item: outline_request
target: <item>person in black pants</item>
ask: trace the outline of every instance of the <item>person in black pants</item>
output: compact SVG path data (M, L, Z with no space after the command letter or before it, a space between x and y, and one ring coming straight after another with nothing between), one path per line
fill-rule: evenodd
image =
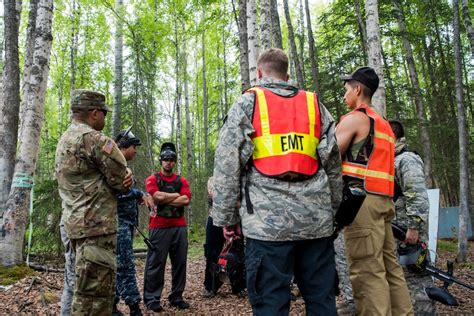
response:
M153 198L157 206L157 214L151 214L149 229L149 240L155 246L155 250L148 249L144 281L144 302L148 309L157 312L162 311L161 296L164 285L165 268L168 255L170 256L172 280L171 292L168 297L170 305L182 310L189 308L189 304L183 299L186 280L186 270L188 247L186 220L184 214L184 207L190 203L191 195L189 184L185 178L173 172L177 156L174 144L170 143L164 143L161 148L160 157L161 171L148 177L145 184L148 192Z
M223 231L222 227L213 226L212 211L212 199L214 182L213 184L213 177L210 177L207 182L208 198L208 208L209 214L206 226L206 238L204 246L204 253L206 261L204 284L205 289L203 296L206 298L210 298L216 295L217 290L223 283L219 280L214 280L215 268L217 264L219 255L223 247L225 240L223 236ZM212 285L214 281L216 284Z
M205 291L203 295L206 298L210 298L214 296L222 284L220 280L215 278L217 264L219 255L223 247L225 240L223 236L223 231L221 227L214 226L213 223L212 216L209 216L207 221L206 228L206 242L204 248L206 263L204 283Z
M218 290L222 286L223 282L218 278L218 264L219 256L224 247L225 241L222 227L213 226L212 211L213 181L213 177L210 177L207 184L208 192L208 200L209 214L206 226L206 238L204 246L204 251L206 262L204 284L205 289L203 295L206 298L210 298L214 297ZM237 295L242 296L245 288L245 269L243 260L244 252L244 244L243 240L236 240L230 250L236 259L232 267L231 271L227 271L231 285L232 293Z

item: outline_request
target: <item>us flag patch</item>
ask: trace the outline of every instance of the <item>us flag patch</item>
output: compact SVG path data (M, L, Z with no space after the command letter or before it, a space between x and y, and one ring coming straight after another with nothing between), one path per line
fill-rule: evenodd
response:
M109 139L106 143L102 148L103 151L108 154L111 154L114 144L114 142L113 141Z

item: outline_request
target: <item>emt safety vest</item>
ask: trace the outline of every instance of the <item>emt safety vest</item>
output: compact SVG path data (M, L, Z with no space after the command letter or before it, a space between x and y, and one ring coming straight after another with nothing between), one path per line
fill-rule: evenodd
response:
M351 162L345 159L342 164L342 169L343 175L358 178L364 180L364 186L366 191L370 193L392 197L394 194L394 150L395 138L389 123L370 107L366 105L361 105L355 110L365 110L365 112L374 122L373 148L368 160L367 164Z
M248 90L255 93L256 97L252 124L255 130L251 137L255 146L253 154L253 163L256 169L264 175L271 177L283 177L287 175L300 175L304 177L308 177L316 174L319 166L317 152L320 136L320 113L317 98L314 93L299 90L296 95L289 97L280 96L265 88L255 87Z

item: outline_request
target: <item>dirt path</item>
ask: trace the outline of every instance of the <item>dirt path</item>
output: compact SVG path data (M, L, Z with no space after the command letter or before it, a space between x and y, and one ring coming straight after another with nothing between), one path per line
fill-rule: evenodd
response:
M58 315L60 310L60 298L62 291L62 273L53 273L38 272L33 276L23 279L12 286L7 290L0 290L0 315ZM167 315L183 314L218 315L226 314L239 315L251 315L251 308L246 298L240 298L230 294L230 289L228 285L224 285L216 297L209 299L202 298L204 260L200 258L188 260L188 271L187 284L184 297L192 306L184 313L179 311L175 308L170 306L166 300L161 300L165 311L160 314ZM437 303L438 312L450 315L474 315L474 292L463 288L457 285L451 285L450 290L460 303L458 307L449 307ZM473 266L474 258L472 246L470 246L469 263L455 270L455 276L468 283L474 284ZM304 314L304 301L300 298L291 304L291 315ZM143 288L143 280L144 260L137 259L137 274L140 292ZM452 261L453 254L443 251L439 256L440 266L444 268L447 257ZM170 287L170 270L168 265L166 275L166 281L163 298L167 297ZM120 302L119 309L124 313L128 312L127 306ZM148 313L153 316L153 311ZM144 305L141 310L145 311ZM441 285L440 281L437 285Z

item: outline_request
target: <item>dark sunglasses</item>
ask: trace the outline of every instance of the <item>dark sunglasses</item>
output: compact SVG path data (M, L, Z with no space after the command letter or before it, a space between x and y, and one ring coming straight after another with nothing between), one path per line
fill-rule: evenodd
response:
M104 117L107 115L108 111L104 109L101 109L96 108L92 109L89 109L89 111L93 111L96 110L102 112L104 115Z
M175 162L175 159L171 158L164 158L166 159L162 159L162 161L169 162Z

